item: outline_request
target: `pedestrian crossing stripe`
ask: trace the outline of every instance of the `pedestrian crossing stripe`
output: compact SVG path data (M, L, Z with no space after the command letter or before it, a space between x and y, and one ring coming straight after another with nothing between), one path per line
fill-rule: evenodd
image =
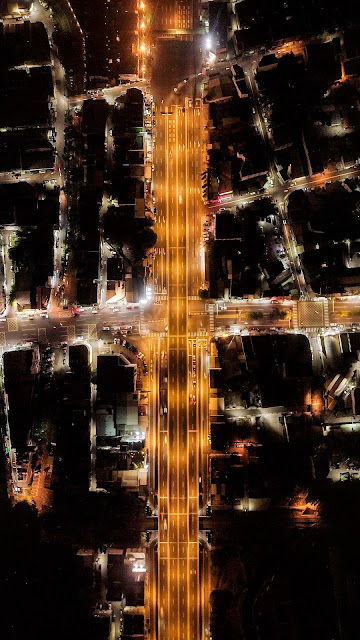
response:
M18 322L16 318L9 318L7 319L8 331L10 332L14 332L18 331Z
M0 347L6 347L6 339L5 332L0 332Z
M95 324L89 324L88 327L88 339L91 340L97 340L97 325Z
M75 338L75 325L68 325L67 328L68 340L74 340Z

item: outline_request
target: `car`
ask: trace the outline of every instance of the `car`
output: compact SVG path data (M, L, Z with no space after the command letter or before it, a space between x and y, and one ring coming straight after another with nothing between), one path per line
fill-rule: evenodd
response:
M126 309L132 309L133 307L133 305L131 304L127 304L126 307Z
M110 331L110 327L108 326L103 326L103 331Z

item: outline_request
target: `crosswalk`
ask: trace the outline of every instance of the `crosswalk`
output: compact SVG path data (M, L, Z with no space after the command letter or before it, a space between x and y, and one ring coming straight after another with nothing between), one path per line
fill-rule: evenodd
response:
M298 309L297 304L298 303L294 302L292 310L292 314L293 328L295 330L297 330L299 326L298 321Z
M326 298L323 303L324 307L324 325L325 327L329 327L330 323L329 314L329 302Z
M88 339L91 340L97 340L97 325L95 324L89 324L88 327Z
M9 318L7 319L7 323L8 331L11 332L17 332L18 330L18 322L17 318Z
M191 338L198 338L196 337L202 338L206 337L209 335L207 330L203 329L201 329L196 332L189 332L188 335ZM157 332L153 331L147 333L147 337L152 338L162 338L167 337L168 333L164 331L162 332Z
M38 328L38 337L39 343L47 343L47 335L46 328Z
M147 335L150 338L156 338L167 337L167 332L163 331L164 332L159 332L151 331L153 332L148 332Z
M208 334L207 330L203 329L201 329L196 332L189 332L189 337L204 337L208 335Z
M141 306L140 311L140 333L144 333L147 334L148 332L148 325L145 319L144 309Z
M214 317L215 305L211 303L208 304L209 320L209 324L210 334L213 334L215 329Z

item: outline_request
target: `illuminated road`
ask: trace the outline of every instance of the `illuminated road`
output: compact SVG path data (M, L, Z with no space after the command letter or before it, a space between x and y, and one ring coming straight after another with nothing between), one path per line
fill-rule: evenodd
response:
M165 224L163 230L167 254L159 262L162 279L166 268L166 287L168 303L168 326L165 353L161 357L167 360L167 395L160 398L160 426L158 434L158 545L157 590L157 635L158 639L195 640L200 637L199 532L199 413L197 399L199 393L206 394L199 380L202 347L196 336L190 340L188 325L188 297L193 287L198 285L198 251L194 261L189 250L193 219L199 197L201 166L201 155L198 151L201 143L201 109L186 100L186 107L175 106L156 112L157 139L154 154L155 173L154 179L157 201L157 217Z

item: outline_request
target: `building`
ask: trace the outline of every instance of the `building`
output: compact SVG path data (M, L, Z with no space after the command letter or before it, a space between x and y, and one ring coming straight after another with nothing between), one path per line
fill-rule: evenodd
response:
M108 556L107 571L107 601L122 601L124 597L124 568L123 570L124 562L124 550L114 547L110 547L107 552Z
M1 18L10 18L25 17L29 16L33 2L33 0L0 0L0 14Z
M5 400L8 410L8 421L10 434L11 444L18 452L26 449L28 438L32 427L33 413L33 396L35 380L39 370L39 347L30 349L22 349L5 352L3 357L4 369Z

